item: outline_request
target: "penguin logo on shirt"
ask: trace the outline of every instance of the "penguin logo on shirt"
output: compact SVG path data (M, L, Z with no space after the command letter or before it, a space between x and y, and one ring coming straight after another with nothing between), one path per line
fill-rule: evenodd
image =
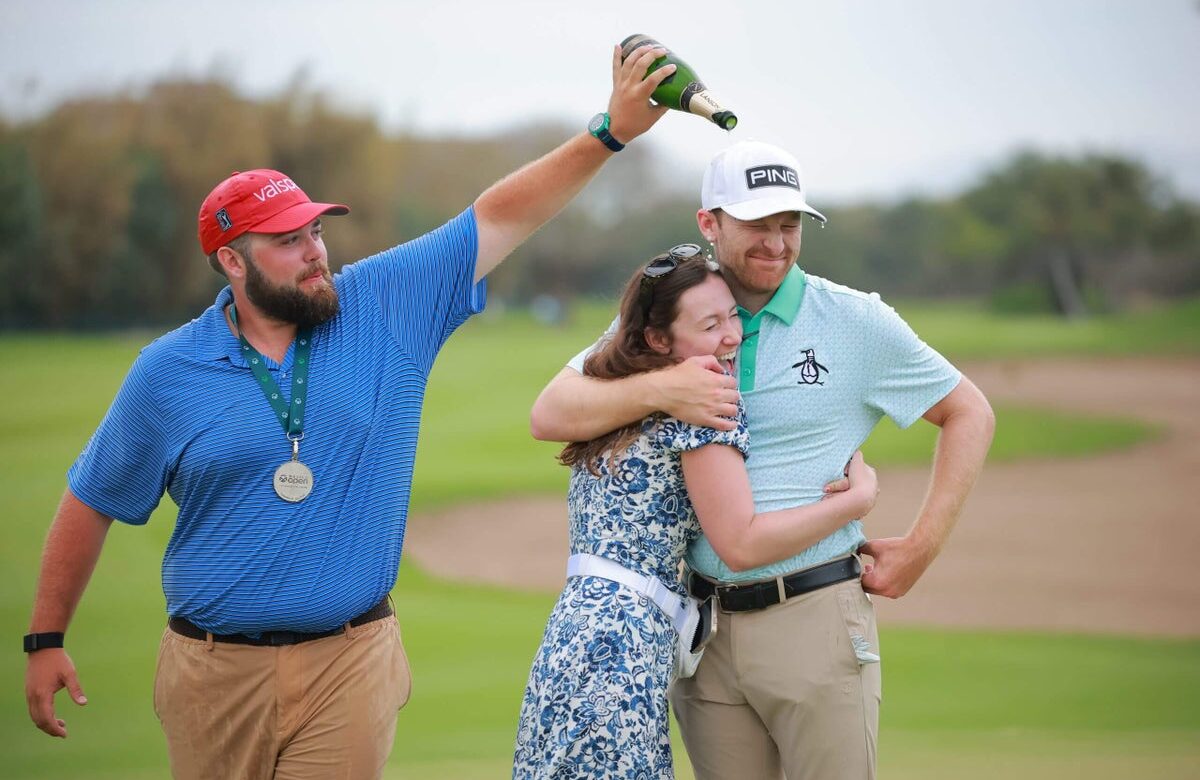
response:
M820 381L821 371L828 373L829 369L818 362L815 357L815 353L813 349L807 349L803 351L805 359L791 366L800 370L800 379L798 384L805 384L810 385L815 384L822 385L825 383Z

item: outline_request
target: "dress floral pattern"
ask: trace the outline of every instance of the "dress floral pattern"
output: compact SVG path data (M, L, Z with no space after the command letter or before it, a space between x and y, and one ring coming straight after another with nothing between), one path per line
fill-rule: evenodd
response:
M569 578L551 614L526 687L519 721L513 779L624 778L631 780L659 780L673 777L667 692L673 667L676 641L673 625L653 601L609 580L591 576ZM678 567L688 544L700 534L700 527L687 496L679 453L713 443L732 445L746 455L749 441L743 410L739 407L736 430L727 432L694 426L660 414L645 419L640 436L611 463L602 455L596 476L580 465L573 469L568 496L570 552L603 556L639 573L659 578L681 595L687 595L678 580Z

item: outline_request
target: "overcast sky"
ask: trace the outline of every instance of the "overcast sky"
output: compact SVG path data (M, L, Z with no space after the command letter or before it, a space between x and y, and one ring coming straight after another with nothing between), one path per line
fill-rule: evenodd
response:
M536 119L558 120L582 127L608 100L610 46L634 31L656 36L690 62L717 96L742 119L734 138L753 137L785 145L800 157L813 203L952 192L1020 145L1050 151L1113 150L1141 158L1193 198L1200 198L1200 4L1191 0L847 0L620 2L447 0L423 2L242 0L236 3L133 0L0 0L0 109L10 117L35 114L72 93L137 87L163 75L225 73L251 95L276 91L303 67L313 85L326 89L348 107L376 115L386 127L433 133L480 134ZM697 189L703 164L730 136L697 118L672 114L646 140L676 161L668 174Z

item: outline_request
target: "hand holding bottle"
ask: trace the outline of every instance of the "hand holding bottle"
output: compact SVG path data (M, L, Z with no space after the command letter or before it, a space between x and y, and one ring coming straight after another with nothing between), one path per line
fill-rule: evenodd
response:
M651 93L666 79L675 72L675 65L668 65L643 78L647 70L655 60L665 55L666 50L660 47L644 46L637 49L622 61L622 49L618 44L614 47L612 63L613 89L608 106L608 112L610 119L609 132L619 142L627 144L655 124L668 111L667 107L653 105L650 101Z
M648 78L664 68L671 67L673 75L661 81L651 97L659 105L701 116L727 131L732 130L737 124L737 116L731 111L723 107L700 79L692 67L657 41L643 34L635 34L627 37L621 44L623 55L628 56L646 46L651 46L666 53L661 57L655 59L646 73Z

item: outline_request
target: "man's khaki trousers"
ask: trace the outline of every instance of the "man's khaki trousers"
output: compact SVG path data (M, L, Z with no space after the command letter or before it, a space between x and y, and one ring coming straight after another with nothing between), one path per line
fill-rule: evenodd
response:
M166 734L172 774L178 780L360 780L379 778L392 747L398 711L408 699L412 679L394 614L326 638L280 647L247 646L191 639L167 629L161 641L153 704Z
M837 780L874 780L881 683L878 638L873 606L856 578L804 594L763 610L719 614L717 632L707 648L694 677L677 680L670 694L672 703L697 780Z

